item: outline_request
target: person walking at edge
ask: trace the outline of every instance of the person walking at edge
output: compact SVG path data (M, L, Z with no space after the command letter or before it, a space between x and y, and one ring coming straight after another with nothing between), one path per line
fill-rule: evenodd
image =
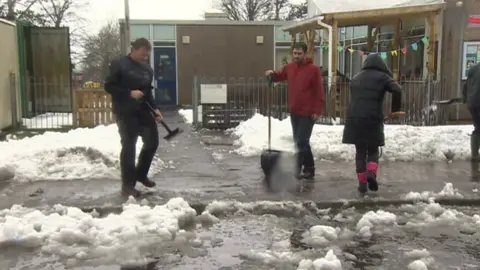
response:
M475 64L477 65L472 66L468 72L466 83L464 84L463 91L463 95L464 103L466 103L469 111L471 115L474 129L471 135L470 141L471 149L471 160L474 162L479 162L480 160L479 156L480 140L480 64Z
M152 47L149 41L144 38L139 38L131 43L131 53L126 56L122 56L118 59L114 60L110 63L109 74L105 80L105 90L112 96L113 110L116 117L117 124L121 140L121 146L120 161L122 185L121 192L123 196L130 196L137 197L141 194L135 187L137 181L150 188L157 184L146 177L147 175L159 143L158 132L156 121L162 120L162 115L156 106L153 99L151 83L153 79L153 72L148 63ZM143 146L139 155L137 167L135 166L136 148L137 140L139 136L142 138ZM151 113L146 101L155 109L156 117Z
M345 144L354 144L356 152L355 160L357 177L359 183L358 190L362 193L367 192L367 187L372 191L378 191L378 186L377 180L378 170L379 147L385 145L383 102L386 91L392 93L392 102L391 106L392 112L396 112L400 111L402 95L402 88L392 77L392 73L383 60L378 54L369 54L363 65L363 69L353 78L350 84L350 103L349 103L342 141Z
M310 139L315 121L324 110L325 102L325 95L322 74L319 67L313 64L311 59L306 58L307 47L306 43L300 42L294 44L292 54L293 58L293 62L286 65L278 71L268 70L264 73L267 77L271 77L273 82L287 81L288 87L288 102L294 142L296 147L296 159L295 178L302 179L312 180L315 175L315 168L314 159L310 144Z

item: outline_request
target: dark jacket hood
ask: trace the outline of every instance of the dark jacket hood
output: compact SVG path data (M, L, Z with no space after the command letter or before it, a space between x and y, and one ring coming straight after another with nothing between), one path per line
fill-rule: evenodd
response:
M474 76L480 76L480 64L476 64L472 66L469 70L467 75Z
M363 69L372 69L384 72L388 74L389 76L393 76L392 72L390 70L387 66L384 60L383 60L379 54L371 54L369 55L368 55L363 65Z

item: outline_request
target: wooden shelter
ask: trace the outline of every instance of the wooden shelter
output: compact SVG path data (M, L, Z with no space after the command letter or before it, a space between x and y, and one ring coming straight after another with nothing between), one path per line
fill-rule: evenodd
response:
M426 18L427 24L427 29L426 36L430 38L428 39L427 62L427 69L430 76L435 73L436 62L436 39L435 35L437 26L437 15L445 8L445 3L432 3L420 5L408 5L377 9L347 11L323 13L319 16L317 16L283 27L283 30L288 31L292 36L292 42L295 42L296 35L300 32L300 38L308 44L308 55L313 58L314 44L316 37L316 30L323 29L330 29L331 33L330 48L331 66L328 68L334 72L330 75L335 78L338 67L338 54L337 50L338 38L338 31L339 27L367 25L369 29L367 39L367 43L368 51L372 51L375 38L379 30L378 26L389 25L394 25L394 48L400 49L401 33L400 29L402 21L410 19L422 17ZM399 58L395 56L393 66L394 79L398 79L399 73ZM332 107L332 115L337 115L337 102L335 101ZM336 89L335 85L336 80L330 80L330 89ZM330 91L330 98L336 100L336 91Z

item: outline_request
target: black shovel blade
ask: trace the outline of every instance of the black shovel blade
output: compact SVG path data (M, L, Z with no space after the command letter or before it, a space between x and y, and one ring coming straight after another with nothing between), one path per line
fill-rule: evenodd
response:
M281 152L277 150L267 149L262 152L261 157L261 166L262 170L264 173L265 177L269 178L276 169L277 166L281 155Z
M169 140L173 138L177 135L183 132L184 131L178 128L175 129L170 132L170 133L165 136L164 137L165 140Z

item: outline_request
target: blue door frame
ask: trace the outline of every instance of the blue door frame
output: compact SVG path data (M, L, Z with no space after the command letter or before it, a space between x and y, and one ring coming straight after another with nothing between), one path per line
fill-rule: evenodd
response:
M156 47L153 52L154 62L154 79L156 84L155 95L155 101L157 105L177 105L177 101L176 62L176 48L172 47Z

